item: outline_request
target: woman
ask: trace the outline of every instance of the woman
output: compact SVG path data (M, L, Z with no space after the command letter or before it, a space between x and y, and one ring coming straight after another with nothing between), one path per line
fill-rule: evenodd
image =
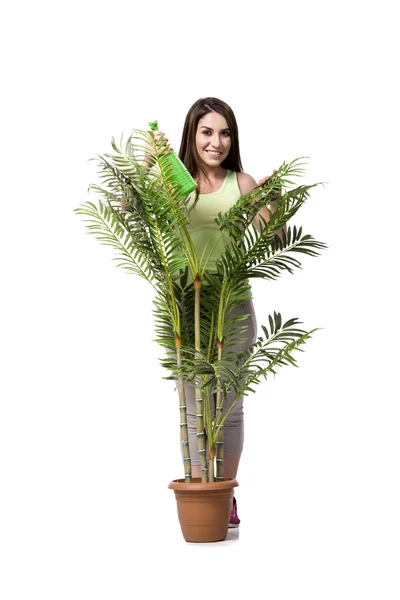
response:
M198 99L189 110L184 125L179 157L198 184L197 190L193 192L188 205L191 225L188 229L190 233L198 256L200 257L208 239L218 229L214 221L220 211L224 213L232 207L241 195L250 193L253 188L265 182L269 177L264 178L257 183L252 176L243 172L240 155L237 122L232 110L224 101L211 97ZM230 412L224 424L224 477L236 478L243 446L244 433L243 416L243 396ZM195 399L193 387L185 385L190 450L193 477L201 477L200 464L197 448ZM249 284L247 300L230 312L229 317L248 315L241 325L247 325L247 341L233 348L238 352L248 348L257 339L257 326L250 286ZM224 251L224 239L222 238L210 257L207 266L207 270L213 271L216 261ZM237 527L240 521L237 515L237 506L235 498L230 521L230 527ZM264 208L258 212L266 221L270 220L268 210ZM234 391L230 393L224 405L225 410L232 403ZM161 136L167 141L163 132L156 132L156 140ZM258 215L253 222L258 230Z

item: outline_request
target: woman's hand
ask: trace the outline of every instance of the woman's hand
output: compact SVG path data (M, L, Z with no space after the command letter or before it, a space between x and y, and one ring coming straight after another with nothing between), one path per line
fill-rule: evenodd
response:
M270 176L267 176L261 179L257 182L257 186L260 186L267 182L269 180ZM276 171L274 168L273 173L276 173Z
M157 147L165 146L165 142L168 142L168 138L165 137L165 133L157 130L153 132L155 142ZM153 162L152 154L153 156L153 148L150 144L146 143L145 146L145 161L149 167ZM169 150L173 150L170 147Z
M277 199L281 197L281 193L277 193L272 196L271 201L267 203L267 208L262 207L257 214L253 222L255 225L258 231L260 231L260 227L259 222L257 219L257 215L261 215L266 222L268 223L270 219L270 212L274 213L276 210L276 206L274 203L274 199L278 200ZM277 230L277 234L283 241L283 236L282 232L287 232L287 227L286 222L283 227L278 232ZM266 176L258 181L257 186L261 186L269 180L271 176ZM275 173L278 171L274 168L273 173Z

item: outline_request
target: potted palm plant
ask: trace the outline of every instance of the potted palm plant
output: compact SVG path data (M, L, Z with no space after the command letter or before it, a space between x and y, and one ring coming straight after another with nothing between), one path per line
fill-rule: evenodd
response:
M262 333L248 350L234 353L229 348L241 339L245 326L239 322L246 317L231 317L232 310L242 302L250 278L277 279L284 270L292 273L301 265L297 258L299 253L315 256L326 246L295 226L282 229L308 198L310 189L319 184L294 186L292 178L303 174L305 164L302 158L283 163L265 183L240 198L229 211L216 217L218 230L210 239L202 255L197 255L190 234L190 215L189 196L183 196L174 173L173 163L167 160L170 149L163 139L156 139L152 131L134 130L125 142L122 138L119 146L112 138L112 154L98 155L99 183L90 186L97 196L97 203L86 201L74 211L82 216L89 231L101 242L114 248L119 266L146 279L153 288L156 341L166 350L161 362L168 372L166 379L176 380L179 400L181 443L184 477L168 484L175 492L183 535L186 541L218 541L226 538L233 493L237 480L224 478L223 441L224 421L239 397L254 392L254 387L280 366L297 364L294 355L316 330L306 331L300 328L297 317L284 321L279 313L270 314L268 326L261 326ZM201 467L201 478L192 478L184 383L195 388L197 441ZM229 241L214 273L207 270L208 259L219 236L227 233ZM263 206L270 207L268 224L261 216L258 230L252 221ZM214 416L210 409L210 396L216 395L216 410ZM228 391L234 398L227 407Z

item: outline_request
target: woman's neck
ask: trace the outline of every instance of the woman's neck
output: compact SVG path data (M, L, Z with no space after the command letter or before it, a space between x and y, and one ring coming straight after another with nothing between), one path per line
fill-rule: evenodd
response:
M206 179L204 175L200 173L196 180L198 184L198 192L201 194L207 194L214 193L220 190L227 175L227 169L220 168L222 169L209 170L207 171L208 179Z
M220 182L221 180L225 179L228 170L220 166L214 168L206 168L206 176L200 171L196 179L197 182L200 187L209 187L216 183Z

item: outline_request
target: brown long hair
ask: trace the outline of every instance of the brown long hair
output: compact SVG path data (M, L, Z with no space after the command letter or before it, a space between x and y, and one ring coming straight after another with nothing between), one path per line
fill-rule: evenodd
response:
M207 175L201 164L196 148L196 133L199 120L207 114L211 112L216 112L222 115L226 120L230 131L231 143L230 151L228 155L221 164L222 167L233 171L243 171L240 155L238 128L235 116L231 108L223 101L213 97L206 97L198 100L192 105L187 114L184 125L179 153L179 157L185 165L192 177L197 177L201 171L207 179Z

